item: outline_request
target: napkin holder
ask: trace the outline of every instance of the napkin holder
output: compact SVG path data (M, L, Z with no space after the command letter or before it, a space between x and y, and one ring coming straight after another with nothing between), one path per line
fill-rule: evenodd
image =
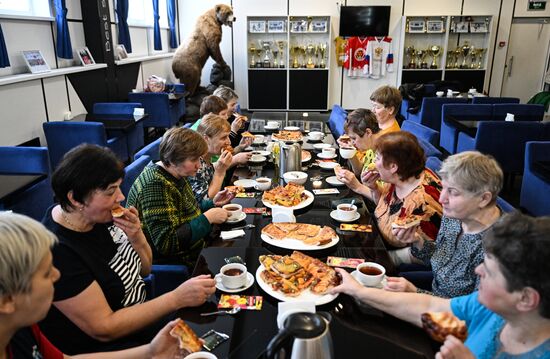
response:
M296 222L296 218L293 213L293 210L288 208L273 208L272 211L272 222L275 223L294 223Z

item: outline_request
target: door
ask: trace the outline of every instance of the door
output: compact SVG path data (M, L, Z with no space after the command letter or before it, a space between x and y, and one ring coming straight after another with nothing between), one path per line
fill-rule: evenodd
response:
M543 90L544 78L548 64L549 57L550 31L550 19L516 19L512 24L502 89L501 96L506 97L520 97L521 103L525 103L535 94Z

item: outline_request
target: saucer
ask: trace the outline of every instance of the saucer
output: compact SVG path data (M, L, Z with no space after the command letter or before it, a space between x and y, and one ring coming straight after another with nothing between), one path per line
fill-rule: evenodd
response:
M218 282L216 279L216 283L215 285L217 289L223 292L230 293L237 293L245 290L251 287L255 280L253 274L249 272L247 272L247 280L246 284L242 287L231 289L225 288L221 282L222 281ZM220 276L219 272L214 278L215 279L217 278L216 277Z
M266 157L272 154L271 153L271 152L263 150L253 150L253 154L254 154Z
M300 127L294 126L287 126L283 128L285 129L283 130L290 131L300 131Z
M236 219L227 219L226 223L236 223L241 221L245 219L246 219L246 213L242 212L240 216Z
M337 157L337 155L336 154L328 155L322 153L318 153L320 154L317 154L317 157L324 159L332 159Z
M376 288L381 289L383 289L387 282L385 274L384 276L382 279L382 280L378 285L373 287L362 284L356 276L357 276L357 270L354 270L351 274L359 283L366 287Z
M313 147L318 150L322 150L324 148L328 148L332 147L332 145L327 143L315 143L317 144L313 144Z
M268 126L264 126L264 129L267 130L278 130L279 128L279 126L273 126L275 127Z
M340 222L347 223L355 221L359 219L360 217L360 215L357 211L356 214L352 219L348 220L344 220L339 218L338 215L338 211L336 210L334 210L330 212L330 216L335 220Z
M326 178L326 182L333 186L343 186L346 184L338 180L336 176L331 176Z
M240 179L234 182L235 187L236 186L240 186L244 188L254 188L255 184L256 186L256 181L251 179Z

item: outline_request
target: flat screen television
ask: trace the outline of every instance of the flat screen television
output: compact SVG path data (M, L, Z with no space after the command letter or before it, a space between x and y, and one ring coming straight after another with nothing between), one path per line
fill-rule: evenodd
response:
M340 22L339 35L343 37L354 36L387 36L389 32L390 6L341 6L340 11Z

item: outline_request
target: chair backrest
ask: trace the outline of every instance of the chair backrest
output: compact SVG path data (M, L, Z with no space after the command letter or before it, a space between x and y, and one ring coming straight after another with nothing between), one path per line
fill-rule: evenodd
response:
M160 158L159 151L160 145L162 138L158 138L158 139L150 143L144 147L134 155L134 161L135 161L140 157L145 155L149 156L151 160L155 162L159 160Z
M510 173L514 172L519 173L523 172L525 147L526 142L539 140L544 128L542 123L536 122L483 121L479 124L475 140L475 149L483 153L492 155L500 164L504 172Z
M155 93L153 92L130 92L128 96L129 102L134 102L141 103L148 116L143 122L143 127L150 127L169 128L173 126L174 124L171 117L170 110L169 96L168 93L162 92Z
M440 158L442 157L442 153L438 148L427 141L424 140L419 138L418 141L420 145L423 149L424 150L424 154L426 158L431 157L436 157Z
M136 107L142 107L142 104L137 102L119 102L115 103L95 103L93 106L93 114L126 114L131 115Z
M43 127L48 146L52 172L66 152L77 146L84 143L95 144L103 147L107 146L106 135L103 123L93 122L47 122L43 123Z
M432 171L436 173L440 170L442 163L441 159L437 157L433 156L428 156L426 162L426 167L432 170Z
M125 168L125 176L123 181L121 185L121 190L125 197L127 197L131 187L135 181L149 162L151 159L148 155L144 155L139 157L139 158L135 160Z
M420 123L435 130L439 132L440 131L441 123L442 105L449 103L467 103L467 98L457 98L435 97L425 97L423 99L420 114Z
M493 112L493 106L489 104L444 104L442 107L442 114L441 118L444 119L447 114L459 120L472 120L483 121L492 120Z
M0 149L0 173L5 174L11 173L24 174L50 174L50 167L48 153L48 149L45 147L29 147L7 146L1 146Z
M472 104L519 104L520 100L519 98L511 97L497 97L481 96L477 96L472 98Z
M405 120L401 126L401 130L409 132L413 134L418 138L426 141L430 143L436 147L439 143L439 132L433 129L413 121Z
M344 134L344 124L346 120L347 112L339 105L335 104L332 109L329 119L328 124L331 131L334 137L337 138Z
M509 203L501 197L499 195L496 202L498 206L504 213L508 213L512 212L516 210L516 208L514 207Z
M515 121L542 121L544 117L544 111L545 113L544 105L538 104L493 104L493 120L504 120L508 112L514 114Z

